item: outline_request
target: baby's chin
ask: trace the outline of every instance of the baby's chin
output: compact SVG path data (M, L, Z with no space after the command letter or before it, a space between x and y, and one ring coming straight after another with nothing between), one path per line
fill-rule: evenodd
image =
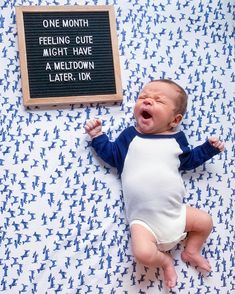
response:
M160 130L156 128L153 128L149 126L143 125L138 125L137 123L136 129L139 133L149 135L154 135L167 134L171 134L176 133L176 131L171 129L166 129L168 128Z
M152 133L154 128L154 124L152 118L144 119L146 118L140 117L141 118L137 119L137 128L143 133Z
M141 126L137 125L136 129L139 133L144 134L155 134L157 133L150 128L146 126Z

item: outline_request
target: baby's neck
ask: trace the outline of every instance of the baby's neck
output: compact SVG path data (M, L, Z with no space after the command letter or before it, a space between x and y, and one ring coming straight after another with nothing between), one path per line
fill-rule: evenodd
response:
M138 132L142 134L155 135L167 135L172 134L172 135L177 133L178 131L175 129L167 130L162 132L152 133L145 133L141 131L138 127L137 125L135 128Z

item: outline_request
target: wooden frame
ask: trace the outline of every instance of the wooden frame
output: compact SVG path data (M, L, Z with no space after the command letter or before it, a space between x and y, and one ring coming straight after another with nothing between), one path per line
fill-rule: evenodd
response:
M105 102L113 102L122 100L122 91L121 80L120 65L118 47L118 41L116 31L115 13L113 6L104 5L102 6L38 6L26 6L16 7L16 11L18 34L19 47L21 71L23 97L24 105L27 106L54 105L61 105L82 103ZM115 89L114 93L102 94L103 93L93 94L84 94L80 95L74 94L67 96L62 95L54 97L45 95L45 97L31 97L30 91L31 92L29 79L28 60L28 53L26 45L26 38L24 18L24 14L31 13L48 13L55 13L53 12L66 13L71 12L75 13L92 12L108 12L109 16L109 23L111 42L112 49L113 67L115 85Z

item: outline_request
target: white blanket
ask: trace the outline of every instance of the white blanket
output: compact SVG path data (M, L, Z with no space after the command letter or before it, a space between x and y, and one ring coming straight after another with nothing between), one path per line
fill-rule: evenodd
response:
M185 132L191 145L203 142L210 135L218 135L226 142L226 150L195 171L184 173L183 178L188 192L184 202L208 211L213 217L214 228L201 253L212 263L213 272L206 276L181 261L180 254L184 244L180 244L172 251L178 276L178 283L173 293L235 293L234 272L234 133L234 37L232 0L198 1L156 1L76 0L2 0L0 18L0 107L1 119L0 132L1 136L0 163L0 293L22 293L129 293L169 293L164 286L162 272L158 269L149 269L136 262L131 253L129 228L126 224L121 187L116 171L97 158L89 144L89 139L83 128L85 121L93 116L102 119L104 131L114 140L123 128L134 123L132 109L139 92L143 85L151 79L171 78L185 88L189 94L188 111L181 127ZM15 5L114 4L118 37L124 99L122 104L85 105L66 108L40 109L25 109L22 102L22 95L18 45L15 15Z

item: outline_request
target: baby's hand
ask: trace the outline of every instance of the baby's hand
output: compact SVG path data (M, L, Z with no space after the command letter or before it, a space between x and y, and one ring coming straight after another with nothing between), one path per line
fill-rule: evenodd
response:
M85 126L85 130L92 139L99 136L103 134L102 131L102 122L98 119L93 119L89 121L87 121Z
M211 145L216 148L221 152L224 151L224 144L223 142L219 140L219 138L212 136L214 137L209 137L208 140Z

